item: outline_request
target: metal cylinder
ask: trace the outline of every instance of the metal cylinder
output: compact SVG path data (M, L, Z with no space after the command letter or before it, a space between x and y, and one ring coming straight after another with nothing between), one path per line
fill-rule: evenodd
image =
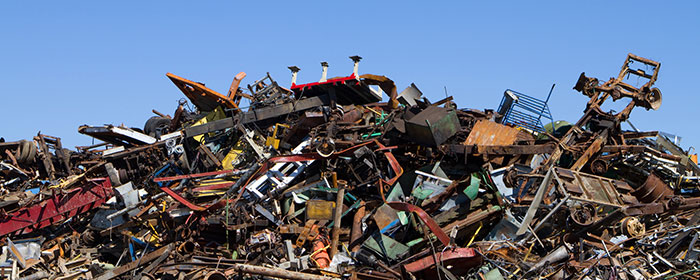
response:
M344 113L341 121L344 122L350 123L354 123L359 120L363 118L363 113L360 109L356 108L352 108L354 109L348 111Z
M190 254L194 252L196 246L194 242L190 241L186 241L184 242L178 246L177 251L183 254Z
M534 265L528 272L529 273L533 272L544 266L560 262L569 259L569 254L568 249L564 246L560 246L555 250L551 252L547 255L545 257L541 258L539 262Z
M338 245L340 229L340 225L342 216L343 202L345 191L344 187L338 188L337 179L337 173L333 171L332 176L333 186L338 189L336 200L336 206L334 216L334 223L333 227L331 243L330 252L330 258L332 259L338 251L337 249Z
M312 253L309 257L314 260L314 261L319 268L327 268L331 261L331 259L328 254L327 250L323 249L328 245L327 241L324 242L324 238L321 238L320 233L313 242L312 245Z
M657 201L665 196L673 194L673 190L665 183L658 177L652 173L650 173L646 180L639 188L635 189L632 193L637 199L644 203L651 203Z
M270 268L258 266L243 264L232 264L232 268L226 271L226 274L229 275L237 272L242 273L246 273L254 275L260 275L280 278L285 279L310 280L326 280L339 279L325 276L306 273L292 271L288 271L283 269L275 268Z
M361 201L353 218L353 226L351 230L350 245L350 252L357 252L361 246L361 244L357 244L357 240L361 238L362 234L362 219L365 215L366 211L365 210L365 201Z

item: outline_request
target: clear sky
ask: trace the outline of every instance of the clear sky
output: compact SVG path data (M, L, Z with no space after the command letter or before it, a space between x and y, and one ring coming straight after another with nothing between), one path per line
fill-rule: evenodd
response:
M635 108L630 119L641 130L659 130L683 136L683 147L700 145L700 133L694 120L700 101L697 84L700 80L700 1L513 1L395 2L373 1L227 1L221 4L214 1L112 1L92 1L81 3L69 1L4 1L0 6L0 135L8 141L30 138L40 132L62 138L65 146L88 145L93 139L77 133L78 125L124 124L131 127L142 127L153 109L172 115L182 94L164 75L168 72L200 82L219 92L226 92L235 74L241 71L248 73L242 84L252 83L269 72L282 86L289 86L291 76L286 66L296 65L302 69L298 78L299 84L320 79L320 61L329 61L329 77L349 75L352 71L351 55L363 56L359 72L385 75L393 79L401 91L413 81L433 102L443 98L445 86L460 107L481 109L497 107L505 89L509 88L544 99L553 82L557 84L550 102L551 111L555 118L575 122L581 115L587 98L571 89L580 73L606 80L617 75L628 52L662 62L657 86L663 94L663 103L658 112Z

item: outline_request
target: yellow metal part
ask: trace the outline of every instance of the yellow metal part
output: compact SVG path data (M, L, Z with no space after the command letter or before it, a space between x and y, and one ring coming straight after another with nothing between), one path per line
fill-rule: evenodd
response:
M197 183L196 182L196 187L202 187L216 185L226 183L231 183L236 181L234 180L228 180L217 178L213 179L202 180Z
M465 247L470 247L473 242L475 238L481 229L483 225L482 221L481 223L480 221L479 226L470 240Z
M59 184L49 186L49 189L53 189L60 188L62 189L72 185L74 183L85 177L86 172L82 174L78 175L72 175L64 179L59 179Z
M160 238L159 237L160 235L153 226L150 222L148 224L150 227L152 231L151 230L151 234L148 240L148 242L154 244L159 245Z
M308 200L306 204L306 218L316 220L331 220L333 217L333 210L335 207L335 202L331 201L319 200Z
M228 187L224 188L205 190L197 190L193 191L192 196L194 197L198 197L219 196L225 194L228 189ZM195 187L204 187L236 182L235 181L220 179L212 179L208 180L203 180L196 184Z
M267 137L265 145L267 146L271 146L276 149L280 148L279 147L280 139L278 137L284 134L284 130L289 128L289 125L276 123L274 128L273 135Z
M206 190L198 191L191 196L199 198L202 197L217 196L217 197L225 194L227 190L225 189L221 189L223 190Z
M245 139L241 137L237 142L229 151L227 155L223 158L222 164L223 170L229 170L234 169L234 167L240 162L239 158L245 153L246 147L246 143Z
M222 119L226 117L224 110L220 107L218 107L212 111L203 118L194 123L192 126L196 126L208 123L209 122ZM193 137L197 142L201 142L202 140L203 135L198 135ZM214 135L213 131L210 135L210 136L214 136Z

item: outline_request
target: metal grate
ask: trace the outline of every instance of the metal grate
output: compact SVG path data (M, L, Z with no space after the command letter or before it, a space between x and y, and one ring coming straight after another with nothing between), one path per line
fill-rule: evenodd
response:
M547 104L552 92L551 89L546 101L540 100L522 93L521 93L508 89L505 91L497 112L501 115L500 119L500 123L521 127L530 130L538 132L544 132L545 130L542 120L553 122L553 118Z

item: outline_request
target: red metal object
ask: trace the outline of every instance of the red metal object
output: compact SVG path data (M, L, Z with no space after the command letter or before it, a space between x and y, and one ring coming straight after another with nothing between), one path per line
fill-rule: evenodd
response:
M356 150L364 146L376 145L378 147L376 150L382 151L389 162L395 176L389 179L380 179L380 184L393 185L403 173L403 169L390 151L394 147L386 147L376 140L371 141L365 142L335 153L327 157L323 157L317 153L313 153L289 155L278 156L269 158L246 183L242 185L236 198L232 200L228 199L222 199L215 203L204 208L193 204L192 205L208 211L218 209L224 206L228 203L234 204L241 198L247 184L254 180L258 174L263 174L268 171L272 164L283 162L290 162L307 161L321 159L328 159L335 158L339 156L349 156ZM384 197L383 191L383 187L380 186L380 191L382 191L382 197ZM168 193L172 195L171 192L176 195L171 189ZM183 198L178 197L184 201L188 201ZM174 198L178 199L177 197L173 196ZM191 209L195 210L194 208L190 207Z
M187 200L168 187L161 187L160 189L165 192L179 202L186 206L192 210L197 211L203 211L207 209L205 208L197 205Z
M301 91L315 86L327 84L336 84L342 82L350 81L353 80L357 81L358 84L359 82L353 73L349 76L345 77L341 77L330 79L324 82L315 82L304 84L292 84L291 89L291 90L296 91L294 90Z
M400 176L404 172L396 159L390 151L392 147L387 147L375 140L373 140L346 149L335 153L326 158L333 158L344 155L351 155L352 152L364 146L375 145L385 154L396 176L387 180L380 180L387 185L393 184ZM232 200L226 199L222 199L215 203L205 207L197 205L189 201L168 187L161 187L161 190L165 192L192 210L197 211L212 211L225 206L227 202L234 204L241 198L247 184L257 176L254 175L242 186L237 197ZM310 153L306 154L300 154L279 156L270 158L256 171L256 174L264 174L270 168L272 164L283 162L294 162L315 160L325 158L316 153ZM154 178L155 182L181 179L186 178L193 178L188 176L202 177L205 176L221 174L235 171L233 170L217 171L198 174L184 175L169 177Z
M58 193L41 202L0 217L0 236L4 236L12 233L21 234L25 234L66 220L79 214L84 213L101 205L113 195L113 190L109 178L99 178L91 180L79 187L69 190L64 193Z
M390 95L390 104L398 105L396 101L396 88L393 82L389 78L382 76L369 74L365 74L358 77L354 73L349 76L332 78L325 81L314 82L305 84L292 84L291 89L297 98L304 96L310 97L315 96L326 95L331 87L335 92L335 99L337 103L342 105L361 104L372 104L381 101L381 96L377 93L370 89L370 85L377 85Z
M468 270L482 263L482 257L472 248L458 248L453 250L447 250L437 254L437 258L443 267L451 267L449 270L456 275L464 275ZM432 254L430 255L404 265L406 271L413 274L419 279L438 279L436 272L435 259Z
M312 245L312 252L310 256L312 258L319 268L325 268L329 267L331 260L329 255L327 251L328 245L329 247L327 238L324 238L319 234L314 241Z
M230 188L229 187L235 184L235 182L225 182L227 183L222 183L209 185L195 188L191 190L197 192L202 191L213 190Z
M379 146L378 150L382 150L390 165L395 174L394 178L384 179L380 179L379 189L383 201L392 208L396 210L416 213L419 217L428 227L444 246L448 246L450 242L450 239L434 220L421 208L415 205L407 203L394 201L390 202L386 200L384 193L384 187L385 185L389 186L394 184L403 173L403 170L399 163L390 151L390 147L385 146L375 140L375 143Z
M416 213L420 218L422 220L441 242L443 245L448 246L450 242L450 238L428 214L419 207L412 204L401 202L386 202L390 207L396 210L402 211L406 211Z
M178 176L162 177L154 178L153 181L155 182L172 181L176 180L187 179L203 177L218 175L232 173L240 171L238 170L233 169L231 170L224 170L209 172L195 174L179 175Z

